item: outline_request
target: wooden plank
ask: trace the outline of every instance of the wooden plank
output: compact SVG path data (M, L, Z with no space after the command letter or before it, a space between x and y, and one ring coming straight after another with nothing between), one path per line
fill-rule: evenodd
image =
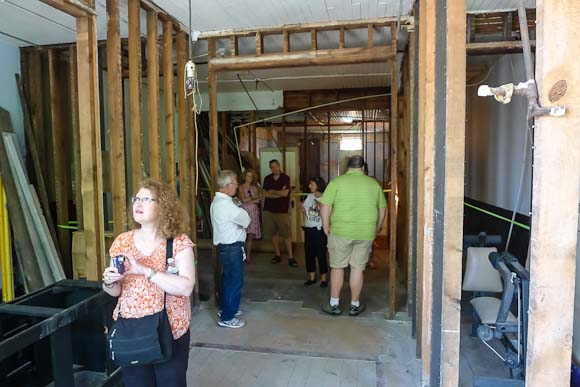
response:
M221 152L220 151L221 157L221 162L222 170L226 168L227 144L227 136L228 120L227 111L226 113L225 111L221 113Z
M56 205L56 219L58 224L65 224L69 221L68 200L69 202L68 189L70 184L68 176L68 167L70 164L67 158L67 154L65 141L68 137L63 116L63 105L62 82L59 83L59 77L58 70L61 66L56 56L57 54L54 49L48 49L49 76L49 92L51 124L51 132L54 172L54 182ZM71 236L69 231L64 229L59 229L57 233L60 250L60 259L66 273L72 274L72 264L70 258Z
M40 1L57 9L71 16L76 17L83 17L91 15L96 15L94 8L94 2L91 8L79 0L40 0Z
M421 332L422 380L423 385L429 385L431 372L432 308L433 239L434 214L434 203L433 199L434 179L435 135L434 104L436 93L434 85L435 79L435 2L420 2L421 30L423 45L422 71L420 69L420 79L424 80L422 101L423 105L420 125L419 168L422 174L420 195L421 217L418 228L420 234L420 252L419 259L422 259L422 291Z
M173 64L173 23L170 21L163 21L163 69L164 87L165 109L165 143L166 167L165 174L167 183L172 187L176 187L176 171L175 148L175 143L174 139L175 135L174 119L173 78L174 73Z
M580 3L574 0L553 1L546 0L537 2L537 32L536 73L541 106L546 107L556 105L568 107L565 117L541 117L536 119L534 135L534 170L532 188L531 272L526 381L526 386L567 386L570 382L570 364L573 333L576 261L577 251L578 203L580 183L580 129L580 113L576 108L580 102L580 76L576 66L580 52L577 23L572 16L580 14ZM567 81L567 90L558 92L557 82Z
M438 127L436 131L445 130L445 135L443 147L445 153L444 182L434 181L438 185L444 184L443 245L443 268L441 322L440 328L441 342L441 386L452 387L459 385L460 331L462 264L463 211L464 191L465 129L466 95L465 89L466 79L466 35L465 2L451 1L447 0L446 9L447 32L445 52L446 60L445 122L443 127ZM441 155L441 150L438 145L437 151Z
M112 168L112 186L113 234L118 235L127 229L127 198L126 175L124 123L124 119L121 52L120 21L119 0L107 0L107 64L109 127L110 149L110 161Z
M408 74L406 86L408 91L406 100L407 118L407 134L406 138L407 150L407 155L405 168L407 168L407 220L406 224L407 228L406 233L407 246L408 274L408 293L407 297L408 301L408 314L411 316L415 315L413 311L416 307L416 301L413 297L415 284L413 280L414 274L417 270L412 247L414 237L415 238L413 226L414 219L413 214L415 210L416 203L414 199L414 182L416 178L413 162L416 152L413 135L414 131L414 118L415 114L414 107L414 102L416 97L415 90L415 81L416 41L416 36L415 31L409 31L409 47Z
M139 184L143 177L142 154L141 127L141 64L142 60L141 55L140 16L140 0L128 0L128 18L129 40L128 44L129 58L129 78L130 100L130 139L131 161L131 192L137 192Z
M339 32L339 49L344 49L345 47L345 29L343 28L341 28Z
M69 76L71 123L73 143L73 188L75 201L76 217L79 229L83 229L83 220L81 182L80 149L80 134L78 108L78 82L77 61L76 46L69 47L69 68L70 74ZM51 221L47 218L50 227ZM40 193L42 199L43 193Z
M192 204L189 199L190 197L190 184L189 163L188 138L187 117L189 113L187 106L187 102L183 88L185 81L186 45L187 36L184 32L178 31L176 35L177 74L177 94L176 92L178 115L179 160L179 176L180 198L182 205L187 213L193 218L193 224L195 224L194 206L192 212Z
M374 28L373 24L368 24L367 28L368 32L367 41L367 47L371 48L374 44Z
M231 36L230 39L230 44L231 56L234 57L238 55L238 37L236 36Z
M30 101L29 99L31 122L31 126L34 133L34 139L38 150L43 150L47 149L45 132L45 106L43 98L43 84L42 61L42 53L39 51L32 51L29 55L30 60L29 71L29 85ZM43 176L47 176L48 161L47 160L47 152L42 152L38 154L43 174Z
M261 56L263 53L264 52L263 47L264 42L263 41L263 35L259 32L257 32L256 35L255 40L256 38L256 56Z
M312 29L311 32L311 49L312 51L316 51L318 49L317 42L317 33L316 29Z
M337 65L363 63L384 62L396 56L396 50L391 46L378 46L370 48L355 48L333 49L304 52L292 52L284 54L264 54L253 56L239 56L235 58L216 58L209 61L209 70L214 72L219 71L240 71L244 70L310 66L317 65Z
M252 124L254 125L251 125L251 138L252 138L251 142L252 148L251 147L252 159L252 168L257 168L256 164L258 159L257 156L257 138L258 140L257 132L257 128L256 124ZM257 115L255 110L251 112L251 118L250 118L252 122L256 121L256 119Z
M287 145L286 130L286 122L285 117L286 116L282 117L282 140L281 138L282 146L282 170L286 172L286 149Z
M148 109L149 157L150 177L160 179L161 177L161 161L159 127L159 69L158 32L158 14L154 11L147 11L147 59L148 103Z
M104 237L104 221L102 195L102 176L100 134L97 63L96 16L77 18L77 60L79 92L79 117L81 157L81 189L83 197L83 216L87 256L87 280L99 280L105 266Z
M217 185L216 186L219 163L218 131L218 117L217 94L217 72L209 72L208 77L209 103L209 120L210 162L211 190L212 198L215 193Z
M287 53L290 52L290 47L289 32L285 30L283 33L283 53Z
M398 135L397 131L398 123L398 83L399 79L398 68L398 63L395 57L391 62L391 81L390 128L390 176L391 186L389 205L390 236L389 251L389 310L390 318L394 319L396 312L397 266L397 215L396 211L397 181L397 153ZM397 40L397 23L391 24L391 46L396 48Z
M473 42L467 44L467 55L471 56L480 55L494 55L512 53L521 53L523 49L523 45L521 41L502 41L498 42ZM530 43L534 49L536 45L536 42L532 40Z
M28 233L24 215L24 210L20 204L16 184L15 177L11 169L3 139L0 137L0 170L6 195L6 203L10 218L10 222L13 232L13 241L18 260L24 269L22 274L29 291L35 290L44 286L44 284L36 258L30 234ZM6 110L0 108L0 133L7 132L13 132L9 114Z

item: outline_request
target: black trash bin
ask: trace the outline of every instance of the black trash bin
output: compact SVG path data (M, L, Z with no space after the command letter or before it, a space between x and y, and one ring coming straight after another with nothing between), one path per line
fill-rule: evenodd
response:
M109 360L106 337L106 330L111 324L111 316L115 300L102 291L100 282L64 280L19 298L10 303L0 305L0 386L34 387L39 386L70 387L110 387L120 385L121 375L120 370Z

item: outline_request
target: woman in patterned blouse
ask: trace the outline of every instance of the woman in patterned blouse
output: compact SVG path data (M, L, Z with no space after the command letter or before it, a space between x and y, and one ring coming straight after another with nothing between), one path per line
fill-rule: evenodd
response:
M111 266L105 269L103 276L103 290L113 297L119 297L113 316L115 320L120 316L124 318L138 318L157 313L164 308L164 293L166 293L165 305L174 339L174 349L172 358L168 361L160 364L126 367L122 368L125 387L142 386L185 387L189 352L191 310L189 297L195 285L195 270L193 248L193 243L187 235L187 216L181 208L176 192L165 183L154 179L149 179L142 183L138 192L132 199L132 209L133 223L131 231L120 234L115 240L110 249L110 257L125 256L125 270L121 275L111 260ZM167 238L174 238L173 247L173 267L168 267L166 257Z

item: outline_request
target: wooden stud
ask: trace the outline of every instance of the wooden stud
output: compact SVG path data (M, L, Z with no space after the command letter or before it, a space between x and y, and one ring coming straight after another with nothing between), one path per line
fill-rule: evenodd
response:
M391 60L391 81L390 130L390 175L391 187L389 205L390 238L389 247L389 284L390 288L389 295L389 318L394 319L396 312L397 266L397 226L396 200L397 194L397 145L398 95L398 82L399 78L398 71L398 63L396 58ZM391 47L396 47L397 43L397 23L391 23Z
M415 83L416 39L415 31L409 31L409 46L408 75L406 84L407 96L406 102L407 112L407 135L406 139L407 145L407 157L406 161L407 175L407 207L408 211L407 216L407 227L408 255L407 259L409 263L408 268L408 314L413 316L416 309L416 301L413 295L415 284L413 280L414 274L417 270L412 247L414 237L415 239L413 224L416 203L414 199L414 182L416 178L413 160L416 153L414 146L414 119L415 115L414 102L416 97L415 90Z
M54 196L56 200L56 218L58 224L65 224L69 221L68 204L68 189L69 185L68 170L69 163L66 156L67 155L65 141L68 136L65 125L62 102L64 96L62 92L62 83L59 84L59 75L56 70L61 67L58 61L57 54L54 49L48 49L49 78L49 90L51 125L51 133L54 169ZM69 231L64 229L57 230L60 254L60 259L64 270L68 275L72 275L72 267L70 257L70 250L71 236Z
M257 168L257 138L258 140L257 132L257 128L256 124L252 124L251 127L251 142L252 146L251 150L252 156L252 168ZM251 112L251 121L253 122L257 120L257 115L255 110Z
M124 130L124 120L122 76L121 51L120 18L119 0L107 0L107 68L108 90L109 128L110 149L112 188L113 230L114 234L118 235L126 230L127 224L127 202L125 149Z
M327 114L327 163L328 167L327 174L327 182L330 182L331 170L330 168L331 160L331 118L330 111L328 111Z
M81 189L83 197L83 219L86 242L87 262L87 280L99 280L104 269L104 221L102 195L102 176L100 135L97 63L96 16L77 18L77 61L79 92L79 117L81 157Z
M136 193L139 185L143 177L142 154L141 127L141 67L142 61L141 54L140 9L140 0L129 0L128 5L128 14L129 36L128 48L129 52L129 77L130 99L130 138L131 160L131 181L132 193Z
M367 45L369 48L373 47L374 43L374 28L373 24L368 24L368 28L367 26L368 32L368 40Z
M177 98L178 120L179 154L179 175L180 197L181 203L185 210L193 219L193 225L195 225L195 206L191 208L192 204L196 204L190 202L190 175L189 171L190 155L188 144L188 115L191 114L187 107L187 102L184 89L185 77L186 49L186 43L187 35L182 31L178 31L176 35L177 71L177 90L176 94ZM194 233L195 229L194 227L191 232Z
M211 38L209 39L208 40L208 59L210 59L215 58L216 50L216 46L215 39Z
M147 70L148 92L148 119L149 141L149 155L150 177L158 179L162 178L161 169L160 136L159 133L159 61L158 38L158 14L154 11L147 11Z
M286 116L282 117L282 170L286 172L286 164L287 160L286 153L286 146L287 148L286 141L286 122L285 117Z
M466 35L465 2L447 0L445 8L447 25L447 33L445 50L446 60L446 74L445 123L441 125L438 118L436 124L437 132L445 131L443 150L437 142L437 154L445 153L444 166L444 181L437 181L440 172L436 172L435 184L439 185L444 184L443 241L443 254L437 253L437 256L443 259L442 288L441 323L438 327L434 321L434 329L440 329L441 343L441 354L440 365L441 385L450 387L459 385L460 320L461 308L462 254L464 183L465 138L465 122L466 100L465 96L466 72ZM431 385L436 385L436 378L431 377ZM439 212L433 214L435 218Z
M222 140L221 145L221 161L222 169L226 169L227 144L227 137L228 121L228 117L227 112L223 111L221 115L221 136Z
M256 34L256 56L260 56L264 53L263 46L263 37L262 33L258 32Z
M312 29L311 32L311 50L315 51L318 49L317 42L317 33L316 29Z
M216 191L217 187L217 178L219 162L218 131L218 117L217 94L217 73L211 71L208 75L209 103L209 122L210 158L211 191L212 195L212 199Z
M165 105L165 168L165 174L167 183L172 187L176 187L176 173L175 144L174 139L175 135L174 118L174 106L173 77L174 73L173 62L173 23L168 20L163 22L163 77Z
M568 107L564 117L540 117L536 119L534 135L534 170L532 188L532 214L530 272L531 276L527 355L526 386L566 386L570 384L570 364L575 315L574 310L576 261L577 251L578 204L580 179L580 113L576 108L580 102L580 77L576 64L580 55L580 45L576 20L571 16L580 14L580 4L574 0L553 1L545 0L537 3L537 30L536 75L541 106L548 107L559 105ZM562 93L562 79L567 83L567 89Z
M78 88L77 53L76 46L71 46L69 50L70 54L69 59L69 66L70 74L69 78L70 92L71 97L70 102L71 120L73 143L73 167L74 185L73 185L75 201L76 217L77 225L79 230L83 230L83 209L82 200L81 183L80 142L80 129L78 107Z
M47 149L45 134L45 107L43 99L43 84L42 61L42 53L39 51L31 51L29 57L30 57L29 76L30 112L32 123L32 128L37 146L38 151ZM48 165L47 156L47 152L40 151L39 154L40 163L44 176L47 176L47 169ZM45 187L48 189L48 185Z
M283 33L283 53L287 53L290 52L290 47L289 32L286 30L284 30Z
M345 30L344 28L340 28L339 35L339 49L344 49L345 47Z
M231 56L234 57L238 55L238 37L236 36L231 36L230 39L230 44Z
M312 51L268 54L257 54L254 56L239 56L235 58L230 57L216 58L209 63L209 71L240 71L258 69L265 69L291 67L299 67L319 65L335 65L365 63L384 62L396 56L396 51L394 47L390 46L376 46L374 47L334 49Z

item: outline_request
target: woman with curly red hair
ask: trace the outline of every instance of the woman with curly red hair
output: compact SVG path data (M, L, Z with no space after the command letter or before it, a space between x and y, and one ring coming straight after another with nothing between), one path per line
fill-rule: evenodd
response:
M187 220L176 193L168 184L152 178L142 182L137 193L132 199L132 229L117 236L110 249L110 257L125 256L124 272L120 273L111 260L111 266L105 269L103 276L103 290L110 295L119 298L112 318L116 320L120 316L126 319L139 318L152 315L166 309L174 341L172 357L167 361L159 364L122 367L124 383L125 387L144 386L185 387L189 352L191 310L189 297L195 285L195 270L193 248L193 243L187 235ZM167 260L166 248L169 237L173 239L173 262Z

